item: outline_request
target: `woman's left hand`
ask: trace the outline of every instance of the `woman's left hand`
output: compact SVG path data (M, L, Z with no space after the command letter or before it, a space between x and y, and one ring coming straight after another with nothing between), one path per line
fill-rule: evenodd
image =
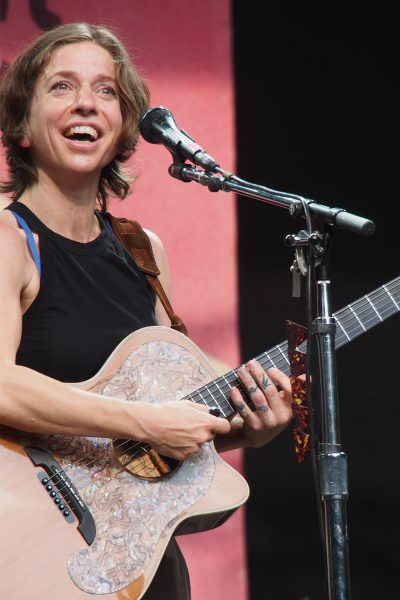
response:
M238 389L234 387L231 392L231 399L237 411L236 423L232 423L232 430L236 429L236 438L240 428L240 441L237 445L245 447L259 447L269 442L284 429L292 419L291 403L292 399L290 380L283 372L275 368L271 368L266 372L257 361L253 360L238 369L238 374L246 394L255 407L254 413L247 405ZM242 422L237 421L239 415ZM275 384L279 386L279 392Z

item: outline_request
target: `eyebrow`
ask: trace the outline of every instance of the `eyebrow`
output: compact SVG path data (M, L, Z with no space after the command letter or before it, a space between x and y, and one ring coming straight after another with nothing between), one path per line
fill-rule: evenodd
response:
M46 77L45 82L48 83L52 79L56 77L77 78L77 73L73 71L65 70L55 72L48 77ZM116 78L106 74L100 73L94 77L95 81L108 81L116 83Z

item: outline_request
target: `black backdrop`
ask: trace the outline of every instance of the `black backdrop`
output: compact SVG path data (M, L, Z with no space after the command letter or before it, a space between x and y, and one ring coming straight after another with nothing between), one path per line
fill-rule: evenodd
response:
M398 19L376 8L351 15L344 9L325 8L324 14L299 8L279 8L237 0L233 5L237 122L238 174L245 179L312 198L322 203L343 208L374 220L378 229L372 238L336 231L333 240L332 270L334 311L399 275L399 195L397 191L397 147L394 129L400 104L397 90L398 58ZM348 513L353 600L394 600L400 597L399 567L400 563L400 510L398 414L400 403L398 392L400 313L337 352L340 416L343 450L348 454L350 491ZM326 598L322 548L318 527L317 507L309 458L299 466L294 458L290 428L264 449L246 451L245 469L253 493L247 507L248 549L251 600L318 600ZM304 223L292 220L286 211L248 199L238 199L239 245L240 325L243 360L255 355L285 339L284 320L288 318L305 324L305 299L292 300L289 268L294 256L283 244L284 235L297 232Z

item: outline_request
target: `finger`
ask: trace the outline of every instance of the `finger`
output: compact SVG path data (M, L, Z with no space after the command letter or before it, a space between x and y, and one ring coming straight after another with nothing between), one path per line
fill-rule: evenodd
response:
M250 364L246 367L239 369L239 374L247 392L254 406L256 414L261 421L266 424L268 421L268 413L270 409L268 404L267 389L269 387L276 389L259 364L255 362L254 364Z
M226 419L219 417L217 417L210 415L210 417L213 421L212 427L212 431L216 434L225 434L229 433L231 428L229 423Z
M249 365L249 369L257 383L263 390L267 404L270 408L270 412L266 417L265 423L271 424L272 420L286 422L290 419L292 414L291 407L291 387L289 379L286 375L277 369L269 369L267 374L257 361L250 361ZM276 383L283 389L279 393L274 383Z
M231 399L238 413L242 418L247 423L252 427L256 428L260 423L258 418L246 404L240 392L237 388L233 387L231 390Z
M268 374L275 384L276 384L281 388L285 395L291 396L291 384L288 376L277 368L272 368L268 370Z
M185 405L200 411L205 412L209 412L209 407L205 405L196 403L192 401L188 400L184 400L183 403Z
M275 385L270 386L266 394L271 411L277 423L285 424L291 420L293 416L291 407L292 401L291 384L289 378L281 370L274 368L272 368L267 370L267 376L279 387L280 391L277 391Z
M209 430L215 434L222 434L230 432L230 427L229 422L225 419L210 413L210 407L205 405L199 404L189 401L184 401L186 405L203 412L208 414L207 415L208 422L206 423Z

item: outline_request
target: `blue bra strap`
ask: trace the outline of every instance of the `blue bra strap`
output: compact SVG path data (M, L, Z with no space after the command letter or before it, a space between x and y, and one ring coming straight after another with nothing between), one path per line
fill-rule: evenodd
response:
M113 233L113 230L111 224L107 215L107 213L101 215L102 219L101 220L103 224L104 224L106 229L112 233Z
M13 214L21 228L25 231L27 238L28 243L32 257L38 270L39 275L41 278L41 265L40 258L34 238L32 233L29 227L24 219L18 214L11 210L9 211Z

